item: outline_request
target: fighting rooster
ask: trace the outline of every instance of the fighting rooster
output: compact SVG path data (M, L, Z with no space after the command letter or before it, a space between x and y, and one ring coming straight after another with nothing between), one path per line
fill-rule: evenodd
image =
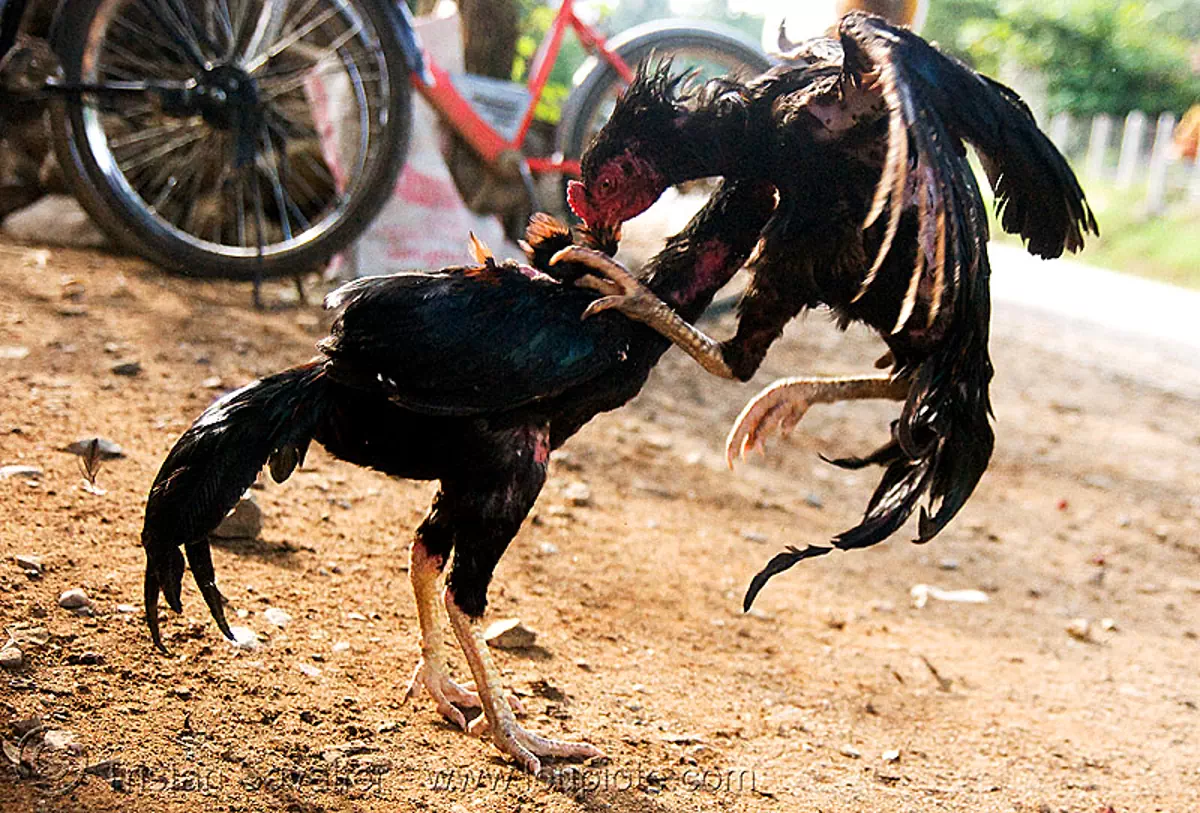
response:
M736 336L720 343L699 332L615 265L597 258L595 266L625 289L592 305L591 313L615 307L669 337L716 375L747 381L787 322L802 310L826 306L843 326L859 321L877 330L889 349L879 366L891 366L890 376L845 379L793 379L776 383L749 404L728 438L729 460L777 428L790 429L812 403L870 398L905 401L888 443L865 457L836 461L847 467L881 464L886 470L859 525L832 540L837 549L874 545L900 528L926 494L931 508L920 510L917 542L929 540L957 513L983 474L993 448L990 407L988 220L964 144L973 144L994 190L1002 228L1021 235L1033 254L1049 258L1082 248L1085 233L1098 231L1077 179L1015 92L943 54L911 31L855 11L842 18L835 34L794 45L784 62L752 81L714 80L693 91L666 65L643 67L582 159L582 180L568 189L572 209L591 227L610 228L643 211L670 185L705 176L766 180L776 187L780 201L751 263L752 281L742 302ZM747 606L766 578L804 558L827 553L832 547L811 546L779 555L750 588Z
M551 265L556 253L572 244L568 230L546 217L535 218L528 234L530 260L537 268L497 263L476 245L478 266L359 279L330 294L325 305L341 310L316 359L260 380L223 397L203 413L172 448L150 490L142 536L147 562L144 589L147 623L160 650L158 594L179 613L184 556L221 631L232 638L216 583L207 537L265 465L280 483L302 462L313 439L338 458L401 478L440 481L440 488L412 543L410 572L421 632L421 654L407 696L424 687L445 717L466 729L461 707L479 707L496 747L535 774L542 756L587 757L601 753L590 744L549 741L518 725L479 627L493 570L533 505L545 481L548 455L598 413L617 408L636 395L670 342L641 324L614 317L582 321L581 315L597 294L571 283L606 285L568 257ZM690 320L698 318L713 296L746 260L775 203L771 186L754 182L727 182L706 208L649 263L644 285ZM436 585L449 560L450 566L442 599L478 690L472 692L449 678ZM611 253L616 245L593 230L592 246Z

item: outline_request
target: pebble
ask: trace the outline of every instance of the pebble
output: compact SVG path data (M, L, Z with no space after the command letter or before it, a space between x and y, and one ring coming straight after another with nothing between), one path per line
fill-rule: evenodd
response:
M82 299L86 293L86 286L82 281L74 278L68 278L61 281L60 289L60 295L62 299L74 301L78 301Z
M29 465L7 465L0 468L0 479L7 479L15 477L30 479L38 479L42 477L44 472L41 468Z
M104 657L100 653L89 651L81 653L74 653L67 656L67 663L70 665L100 665L104 663Z
M910 591L913 606L918 609L923 608L931 598L936 600L957 603L988 603L989 598L983 591L974 589L946 590L935 586L923 584L917 584L912 587Z
M811 507L817 509L821 509L825 506L822 497L818 494L814 492L809 492L804 499L806 504Z
M284 610L274 607L269 607L262 613L265 620L277 627L284 628L292 621L292 616Z
M510 618L496 621L487 628L484 633L485 640L489 645L502 649L521 649L533 646L537 636L536 632L524 626L518 618Z
M861 752L852 745L850 744L844 744L839 749L839 753L842 755L852 759L857 759L861 758Z
M25 571L32 571L40 574L43 570L43 565L39 556L26 554L17 554L14 559L19 568Z
M85 591L80 588L74 588L66 591L61 594L58 601L60 608L71 610L76 610L91 606L91 600Z
M20 346L0 346L0 360L21 360L27 357L30 352L28 347Z
M959 560L952 558L944 558L939 560L938 565L939 569L949 571L955 571L959 569Z
M582 467L570 452L563 450L555 450L550 453L550 461L567 470L572 471L580 470Z
M243 496L233 509L211 533L213 537L224 539L256 539L262 528L263 514L261 509L253 498L249 496Z
M348 641L339 641L333 644L332 649L333 653L340 654L349 651L351 647Z
M0 649L0 668L12 670L19 669L23 664L23 654L18 647L10 645Z
M42 745L51 750L61 750L76 744L76 738L75 734L69 731L57 729L50 729L43 734Z
M135 605L127 604L117 604L116 611L123 614L133 614L139 611Z
M120 376L132 377L140 374L142 370L141 362L134 360L128 360L126 361L120 361L111 366L110 371L114 374Z
M201 382L201 386L207 389L222 389L224 385L222 379L218 376L213 376L205 379Z
M645 443L651 447L660 450L670 450L673 446L673 441L670 437L661 435L650 435L645 438Z
M564 489L563 494L564 498L574 506L586 506L590 504L591 500L591 492L586 483L577 481L570 484Z
M253 630L243 626L231 626L230 630L233 634L233 640L229 640L229 644L237 649L246 650L255 650L261 646L258 636Z
M192 696L192 692L190 688L183 686L177 686L172 689L171 692L174 696L182 700L190 700Z
M1082 618L1077 618L1070 621L1066 627L1067 633L1072 637L1078 640L1087 641L1091 641L1091 626L1089 620Z
M552 542L545 541L539 545L539 552L543 555L549 556L558 554L561 550Z
M900 751L897 749L891 749L883 752L882 751L881 758L884 762L893 763L899 761L900 757Z
M760 544L765 544L769 541L769 537L765 534L761 532L753 530L742 530L741 535L743 538L749 541Z
M295 666L300 672L311 678L316 678L321 675L321 671L319 668L307 663L299 663Z
M87 437L79 439L64 447L63 451L80 456L90 455L92 443L96 443L101 459L110 460L124 457L124 451L118 444L106 438L100 437Z
M786 705L771 713L767 719L770 724L776 728L778 734L783 735L796 731L803 732L807 731L806 723L807 713L801 708L791 705Z

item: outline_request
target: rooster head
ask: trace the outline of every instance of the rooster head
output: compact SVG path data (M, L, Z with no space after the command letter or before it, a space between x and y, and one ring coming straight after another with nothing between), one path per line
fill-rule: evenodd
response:
M612 229L649 208L659 197L668 185L665 177L649 159L638 155L630 148L611 158L595 169L590 178L585 172L584 182L572 181L568 184L567 200L573 212L592 228Z
M670 59L655 62L645 61L638 66L634 80L618 99L610 117L585 151L581 161L581 182L569 186L568 199L573 211L591 226L613 227L643 212L672 184L668 177L685 168L678 166L681 153L678 143L679 125L687 114L682 86L695 76L692 72L673 73Z

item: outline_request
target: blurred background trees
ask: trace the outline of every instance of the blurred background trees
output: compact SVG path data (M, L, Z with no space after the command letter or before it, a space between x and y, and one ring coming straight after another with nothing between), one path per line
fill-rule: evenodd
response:
M1047 113L1067 112L1081 117L1101 113L1123 115L1136 108L1153 115L1166 110L1181 112L1200 101L1200 0L1066 0L1050 3L1038 0L932 0L925 35L986 73L1000 75L1016 70L1037 73L1045 83Z

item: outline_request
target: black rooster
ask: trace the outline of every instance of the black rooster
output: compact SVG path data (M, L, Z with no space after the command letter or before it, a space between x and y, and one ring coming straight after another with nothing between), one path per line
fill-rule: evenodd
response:
M325 305L342 309L315 360L260 380L219 399L196 420L168 455L150 490L141 540L147 555L145 583L146 618L156 645L161 646L157 606L159 593L179 613L184 552L201 592L224 635L230 636L206 538L267 463L275 481L285 480L302 461L313 439L338 458L403 478L440 481L440 488L412 543L410 576L418 604L422 657L409 686L408 697L424 686L443 715L465 728L460 706L481 706L496 746L534 774L540 770L539 756L593 756L600 752L588 744L556 742L528 733L516 723L479 627L491 574L543 487L549 454L598 413L617 408L635 396L670 343L654 331L625 319L580 320L595 293L567 283L590 270L567 259L551 266L550 257L572 243L567 229L545 217L535 220L528 233L530 258L541 270L494 261L476 246L479 266L360 279L332 292ZM649 263L644 284L688 319L698 318L717 290L746 260L775 203L770 185L729 181L704 210ZM453 552L443 600L479 694L454 683L447 674L435 585ZM707 268L705 284L696 285L695 267Z
M776 185L780 201L752 261L753 276L733 339L717 343L679 319L625 274L605 272L624 287L624 295L599 300L590 311L617 308L668 336L715 374L747 381L787 322L805 308L830 307L842 326L862 321L878 331L890 349L879 366L892 365L891 376L845 379L792 379L776 383L749 404L728 438L730 461L776 428L790 429L813 402L886 397L906 401L889 443L867 456L837 462L853 468L875 463L887 468L860 524L833 539L838 549L871 546L898 530L927 494L931 511L921 510L917 542L929 540L955 515L979 481L991 455L988 336L990 312L987 215L964 145L973 144L992 185L1002 226L1024 238L1031 253L1048 258L1082 248L1084 233L1098 229L1075 176L1015 92L945 55L914 34L870 15L852 12L842 18L836 36L803 41L780 64L747 84L721 78L688 93L667 64L643 67L582 159L582 181L568 190L573 210L591 226L609 229L644 210L670 185L705 176L767 180ZM768 577L805 557L828 553L829 547L811 546L779 555L751 586L746 606Z

